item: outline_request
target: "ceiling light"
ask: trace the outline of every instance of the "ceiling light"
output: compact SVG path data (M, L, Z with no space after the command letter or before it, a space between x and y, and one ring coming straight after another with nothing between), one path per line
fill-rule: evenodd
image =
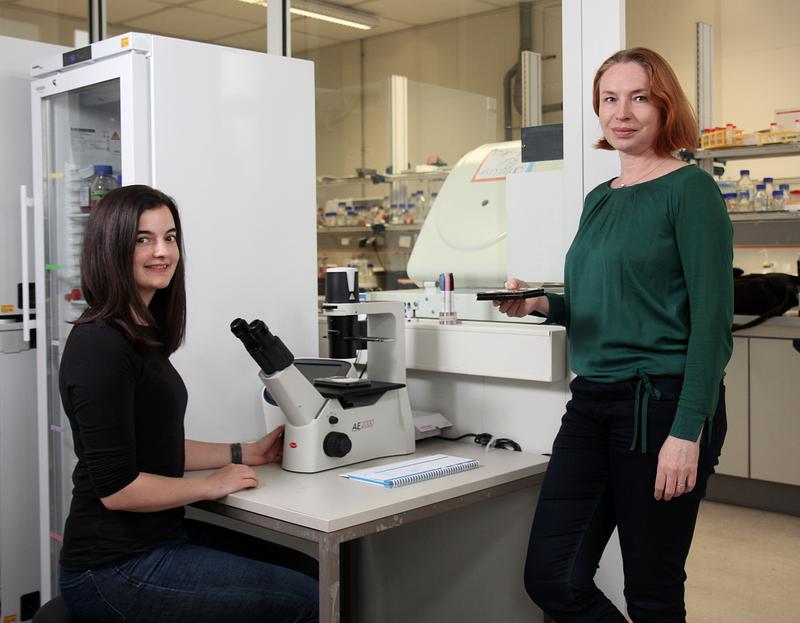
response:
M378 20L374 14L368 13L318 0L292 0L290 7L290 12L297 15L362 30L370 30L378 25ZM266 0L239 0L245 3L266 6Z
M294 14L315 19L358 29L363 30L369 30L375 26L378 20L375 20L375 24L371 24L363 23L363 17L358 17L359 21L356 21L352 18L338 17L321 13L316 10L310 10L292 6L290 12Z

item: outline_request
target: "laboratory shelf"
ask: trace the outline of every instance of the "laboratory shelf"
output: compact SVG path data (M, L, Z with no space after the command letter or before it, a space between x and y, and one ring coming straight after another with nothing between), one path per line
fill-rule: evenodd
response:
M734 229L734 245L738 247L780 247L800 245L800 213L789 211L763 211L759 212L728 213ZM694 155L700 167L707 172L712 174L713 162L725 162L733 160L773 158L791 156L800 156L800 142L755 146L747 146L696 151ZM795 178L784 178L774 182L796 184Z
M800 221L800 212L796 211L764 211L762 212L751 212L729 213L730 221L735 222L774 221L787 221L796 222Z
M372 226L328 226L320 225L316 228L319 234L337 234L376 233ZM384 232L418 232L421 228L423 224L383 224Z
M443 181L452 169L443 167L434 171L418 172L409 171L397 175L383 174L377 173L373 175L355 176L322 176L317 178L318 184L331 185L342 185L358 183L371 183L375 184L399 182L420 181Z
M729 215L733 226L734 240L734 245L738 247L800 247L800 212L756 212L754 213L734 213Z
M738 159L751 159L770 158L796 155L800 155L800 142L787 143L758 146L747 146L706 150L698 150L694 153L694 157L698 160L713 160L721 162Z

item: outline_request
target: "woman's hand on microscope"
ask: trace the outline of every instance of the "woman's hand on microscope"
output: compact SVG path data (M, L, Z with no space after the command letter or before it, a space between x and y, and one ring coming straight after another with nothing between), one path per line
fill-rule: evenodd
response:
M270 463L281 463L283 454L283 440L284 426L279 426L255 442L242 444L242 460L245 465L255 466Z
M500 312L512 317L523 317L535 312L541 313L545 316L549 314L549 302L547 298L542 296L525 299L515 300L493 301L494 306L498 307ZM523 289L529 287L528 283L522 280L514 278L509 278L504 284L506 289L511 290Z

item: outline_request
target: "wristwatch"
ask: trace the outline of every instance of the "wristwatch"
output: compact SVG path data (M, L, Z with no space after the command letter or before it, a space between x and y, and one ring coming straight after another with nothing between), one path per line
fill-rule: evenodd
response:
M234 464L242 464L242 446L239 442L230 444L231 456L231 462Z

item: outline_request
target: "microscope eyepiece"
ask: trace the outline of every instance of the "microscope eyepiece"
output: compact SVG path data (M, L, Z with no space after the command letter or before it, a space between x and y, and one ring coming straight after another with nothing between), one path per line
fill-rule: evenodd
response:
M240 318L236 318L231 322L230 327L231 331L238 337L241 337L243 333L248 333L248 327L247 323L244 319Z
M248 326L249 333L252 339L262 348L271 349L274 345L276 341L280 341L277 337L272 334L269 329L263 321L259 319L255 319Z
M261 319L256 319L249 323L248 328L251 335L260 342L268 341L274 338L265 323Z
M250 333L248 325L244 319L237 318L231 322L230 328L233 334L242 341L244 345L249 352L258 347L258 345Z
M257 319L248 324L245 320L238 318L231 323L231 332L241 340L247 350L265 374L272 374L293 364L294 358L292 354L279 338L273 335L263 321Z

